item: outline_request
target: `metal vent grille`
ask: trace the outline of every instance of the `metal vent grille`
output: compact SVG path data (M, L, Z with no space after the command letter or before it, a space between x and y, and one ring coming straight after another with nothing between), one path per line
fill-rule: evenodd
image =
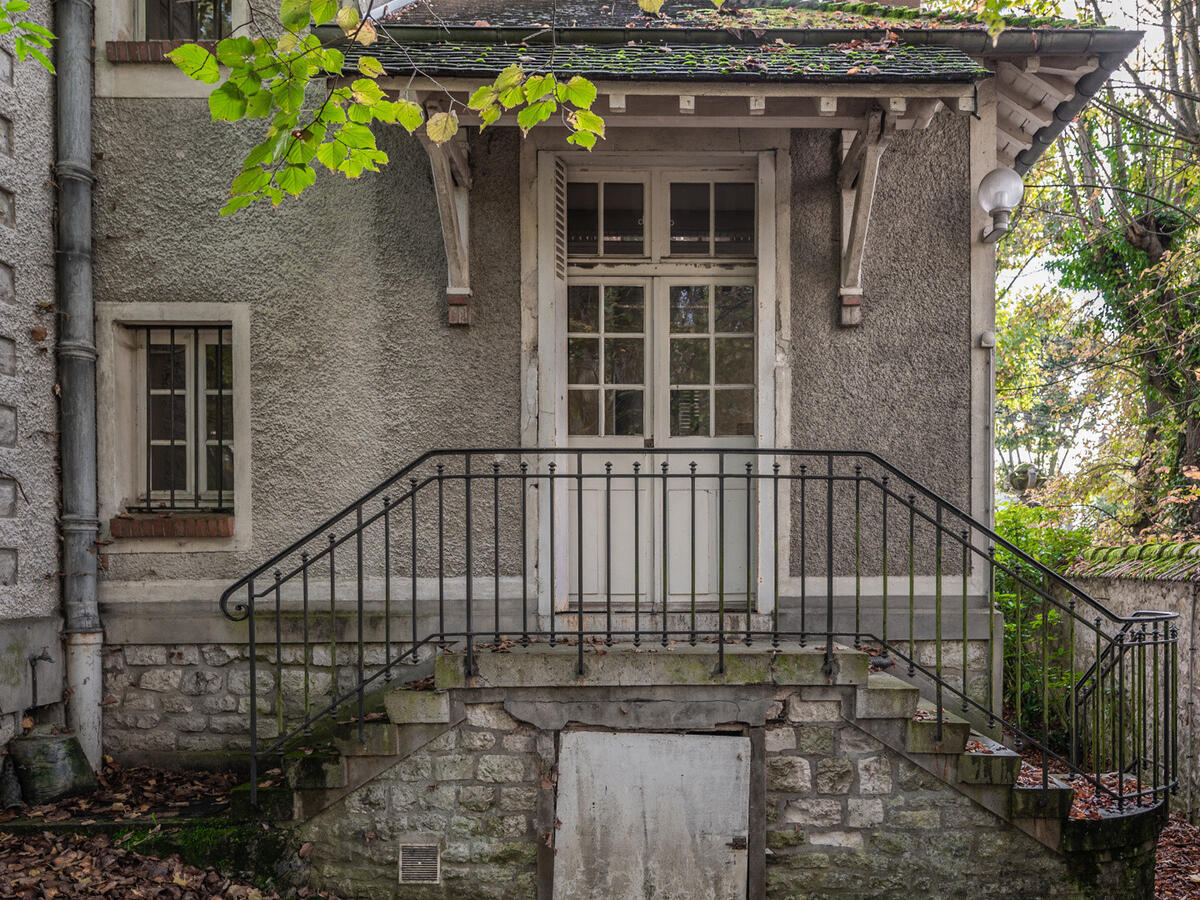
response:
M400 844L400 883L412 883L435 884L440 883L440 853L438 844Z

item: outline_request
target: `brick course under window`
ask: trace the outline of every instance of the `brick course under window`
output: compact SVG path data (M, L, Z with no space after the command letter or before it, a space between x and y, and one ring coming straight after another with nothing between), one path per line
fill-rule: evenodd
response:
M145 537L178 538L232 537L234 533L234 515L226 513L179 513L167 514L145 513L141 514L122 514L111 519L109 525L111 536L115 538L134 538Z

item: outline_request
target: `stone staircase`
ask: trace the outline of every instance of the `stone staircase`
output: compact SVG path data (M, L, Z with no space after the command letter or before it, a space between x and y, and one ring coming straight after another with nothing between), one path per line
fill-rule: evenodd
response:
M358 721L328 722L282 756L282 784L258 788L259 807L250 806L248 785L235 791L234 815L299 823L312 818L463 723L470 703L500 703L519 720L541 700L528 699L534 689L544 698L554 691L559 727L591 713L590 725L602 724L601 703L591 699L600 688L610 693L609 706L624 697L616 727L670 729L683 726L671 720L668 706L652 691L695 690L698 702L729 704L729 723L765 717L773 692L785 687L817 702L837 701L842 723L862 731L939 780L1055 851L1060 851L1073 796L1072 788L1052 776L1049 789L1017 785L1022 757L945 711L940 730L933 705L921 698L917 687L890 674L869 673L867 654L838 648L832 675L824 674L822 648L788 649L728 647L725 673L714 673L715 654L713 646L632 649L619 645L599 652L590 647L585 676L577 676L575 647L537 645L503 653L480 652L475 677L467 677L462 654L442 654L434 662L432 688L414 689L411 684L376 691L368 701L360 739ZM722 690L741 699L719 700Z

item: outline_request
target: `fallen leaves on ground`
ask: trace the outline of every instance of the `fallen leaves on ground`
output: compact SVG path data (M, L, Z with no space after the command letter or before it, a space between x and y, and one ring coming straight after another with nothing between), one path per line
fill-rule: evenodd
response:
M0 810L0 823L20 818L33 818L52 823L73 820L137 821L152 817L173 817L223 814L228 809L230 790L244 779L231 772L187 771L164 771L147 767L125 767L107 760L98 776L99 788L90 794L66 798L47 804L10 810Z
M42 833L35 835L0 834L0 896L22 900L53 900L73 898L110 898L116 900L131 898L151 898L165 900L278 900L278 894L231 880L210 868L202 869L184 864L176 855L161 859L144 856L122 847L108 836ZM315 893L302 888L299 897L337 899L326 893Z
M1157 851L1155 878L1155 895L1158 900L1183 900L1187 898L1200 898L1200 828L1189 823L1179 815L1173 814L1160 836Z

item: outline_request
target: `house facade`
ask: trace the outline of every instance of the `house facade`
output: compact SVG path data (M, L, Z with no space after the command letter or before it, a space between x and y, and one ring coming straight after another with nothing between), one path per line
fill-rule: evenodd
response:
M923 877L930 890L967 855L1016 871L1023 896L1068 895L1150 882L1144 836L1104 855L1070 829L1071 787L1041 780L1037 803L1016 791L1017 755L973 740L1036 739L1004 706L1003 623L993 604L997 538L991 532L995 243L1012 207L988 192L998 168L1024 174L1135 45L1138 35L1032 19L992 39L978 22L899 6L825 3L718 11L686 2L649 17L632 5L412 4L380 13L381 41L367 49L386 67L381 86L433 110L456 108L462 128L441 146L382 129L387 168L359 181L322 178L297 201L220 218L216 212L261 123L209 124L206 93L165 59L175 40L217 40L248 15L240 5L97 4L90 83L90 272L94 329L95 509L63 521L93 523L96 627L66 627L82 672L104 671L66 707L90 757L175 766L251 765L251 786L278 767L284 782L253 790L249 810L273 810L315 846L310 878L369 896L642 896L793 896L842 891L884 857L896 890ZM57 535L16 526L4 632L17 666L1 707L13 732L26 709L47 722L63 714L60 662L27 663L34 643L58 646L57 603L91 577L78 565L50 571ZM523 136L508 115L484 130L464 105L469 92L511 63L595 82L607 134L590 154L571 147L553 120ZM26 340L37 263L18 267L11 335L25 366L16 387L19 464L53 470L56 446L35 441L24 416L48 415L54 360ZM1092 682L1113 692L1125 620L1092 618L1092 600L1039 569L1029 589L1097 632ZM1146 743L1136 805L1162 809L1171 769ZM660 882L683 846L708 887ZM38 607L16 599L48 553ZM52 516L34 497L13 507L41 528ZM1141 647L1166 667L1169 624ZM306 740L322 752L279 762ZM613 845L611 834L666 834ZM945 855L934 847L948 828L957 834ZM48 203L49 182L24 188ZM44 75L14 70L49 91Z

